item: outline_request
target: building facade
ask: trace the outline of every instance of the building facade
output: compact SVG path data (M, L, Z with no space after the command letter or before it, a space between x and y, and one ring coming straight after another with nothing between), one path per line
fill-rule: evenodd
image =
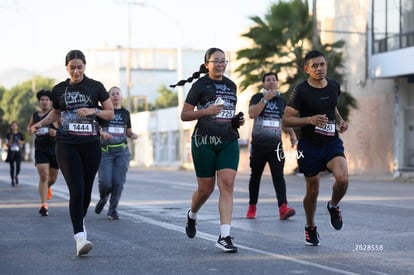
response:
M393 147L394 156L393 161L393 173L397 176L414 172L414 65L411 58L414 54L414 1L410 0L400 0L396 1L386 0L372 0L371 7L371 14L369 22L369 32L368 47L369 51L368 65L368 77L371 79L388 79L392 81L391 98L390 102L393 107L393 123L392 134L394 138Z
M350 121L350 129L344 136L344 140L348 154L350 173L355 174L410 176L414 168L414 87L413 82L414 66L408 57L414 55L414 16L413 1L397 0L398 1L384 0L361 1L351 0L344 0L335 2L334 36L336 40L342 39L346 41L344 51L346 59L345 66L346 75L345 90L351 93L358 101L359 109L352 111Z

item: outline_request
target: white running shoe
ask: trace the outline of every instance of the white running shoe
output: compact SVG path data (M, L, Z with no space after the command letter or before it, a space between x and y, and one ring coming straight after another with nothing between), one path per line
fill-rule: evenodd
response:
M87 240L84 232L78 232L78 233L74 235L75 241L76 239L76 244L77 256L81 256L89 253L89 251L93 248L93 244L89 241Z

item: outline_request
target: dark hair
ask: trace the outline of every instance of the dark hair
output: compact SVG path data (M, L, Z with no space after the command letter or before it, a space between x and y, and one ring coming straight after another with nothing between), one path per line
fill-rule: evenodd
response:
M82 60L83 63L86 64L86 61L85 56L82 51L78 50L72 50L68 52L65 58L65 66L67 66L70 61L74 59L78 59Z
M323 57L324 57L323 53L320 53L322 52L315 50L313 50L311 51L306 54L304 60L305 58L305 63L306 63L311 59L322 56Z
M109 94L113 89L117 89L121 91L121 89L117 86L112 86L108 91Z
M269 73L265 73L262 78L262 82L264 83L267 76L274 75L275 76L277 81L278 81L278 75L276 73L272 72L267 72Z
M18 121L16 120L14 120L11 122L9 127L11 128L12 125L15 124L19 127Z
M49 97L50 100L52 100L52 95L51 91L42 89L43 90L38 91L36 95L36 96L39 102L42 96L46 96Z
M173 85L168 85L172 88L174 88L177 86L184 86L187 82L191 83L194 79L198 79L202 73L203 74L208 73L208 70L205 65L209 60L212 54L218 51L223 53L224 55L224 51L218 48L209 48L206 52L204 56L204 63L200 65L200 67L198 71L193 73L191 77L187 78L188 79L178 81L177 83Z

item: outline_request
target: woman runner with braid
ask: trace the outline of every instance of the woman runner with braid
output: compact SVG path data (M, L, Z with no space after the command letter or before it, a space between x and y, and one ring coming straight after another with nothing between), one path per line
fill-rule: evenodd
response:
M189 238L194 238L196 234L196 220L198 211L214 191L216 177L219 190L220 235L215 246L225 252L237 253L237 248L232 242L230 232L233 209L233 189L239 161L239 146L238 142L239 134L237 129L244 124L243 113L235 115L237 99L237 88L234 82L224 75L227 63L225 53L219 48L209 48L205 54L204 61L199 70L186 80L179 81L176 85L170 85L173 87L197 80L192 86L188 94L182 109L181 116L182 121L197 121L192 137L191 147L193 162L197 178L198 186L192 197L191 207L187 213L186 233ZM202 73L207 75L199 78Z

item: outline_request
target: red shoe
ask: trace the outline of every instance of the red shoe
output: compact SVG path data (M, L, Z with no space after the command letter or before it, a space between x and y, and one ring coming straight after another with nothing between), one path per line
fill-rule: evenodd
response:
M279 209L280 220L284 220L289 218L290 217L294 216L296 212L295 213L295 209L286 207L288 206L285 203L281 205Z
M255 219L256 217L256 205L249 205L248 210L246 216L247 219Z
M48 187L47 200L50 200L52 197L52 191L51 187Z

